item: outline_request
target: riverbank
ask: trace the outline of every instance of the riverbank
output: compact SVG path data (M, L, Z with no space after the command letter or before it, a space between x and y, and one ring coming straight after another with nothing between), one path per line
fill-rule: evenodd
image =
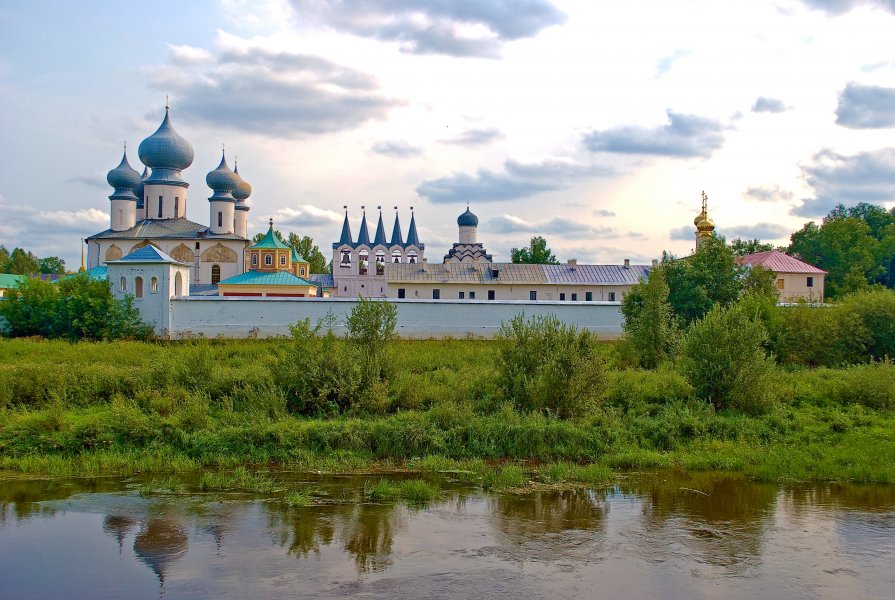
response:
M177 473L203 468L272 465L308 471L353 472L383 469L470 471L483 480L512 466L527 480L548 482L547 470L568 472L561 479L575 481L575 465L594 465L582 478L611 477L611 470L664 469L737 472L759 481L843 481L895 483L895 412L890 408L895 370L893 364L776 372L779 400L768 413L754 416L716 409L693 398L688 383L671 369L648 371L625 368L614 346L605 346L610 378L602 403L590 413L574 420L520 412L501 399L494 386L493 342L469 340L405 341L396 344L393 359L396 366L388 391L366 403L359 414L314 418L290 415L274 374L288 341L200 341L158 344L129 342L77 344L29 340L0 341L0 468L8 474L53 477L146 473Z

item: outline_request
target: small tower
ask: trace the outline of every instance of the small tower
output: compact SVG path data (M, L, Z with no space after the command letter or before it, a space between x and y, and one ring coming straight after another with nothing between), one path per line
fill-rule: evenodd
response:
M234 222L234 233L243 238L248 238L248 212L250 208L245 201L251 196L252 189L251 185L240 176L238 170L238 161L235 161L234 169L234 173L237 177L237 183L236 188L232 191L232 195L236 200Z
M235 222L234 218L236 200L231 192L238 186L238 177L227 165L224 151L222 148L222 158L217 168L207 174L206 183L215 193L209 198L210 210L210 229L213 234L220 234L233 233Z
M166 102L166 112L163 122L154 133L142 141L138 149L140 159L151 171L149 177L143 181L143 195L145 199L145 213L147 219L164 219L185 217L188 183L182 179L182 171L190 166L194 159L194 150L190 143L175 131L169 117L169 107Z
M476 215L472 213L467 205L466 211L458 217L457 222L459 229L459 244L477 244L477 231L478 219Z
M702 212L693 220L696 227L695 237L696 247L697 251L704 240L713 237L713 232L715 227L714 223L707 213L707 202L708 198L704 191L702 193Z
M140 174L129 165L125 144L122 158L120 164L107 173L107 181L115 190L109 198L111 202L111 230L116 231L122 231L135 227L137 215L137 198L132 191L141 183Z

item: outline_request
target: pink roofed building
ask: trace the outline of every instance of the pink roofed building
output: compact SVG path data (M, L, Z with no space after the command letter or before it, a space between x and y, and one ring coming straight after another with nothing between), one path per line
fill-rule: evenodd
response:
M737 261L742 265L759 266L774 272L776 276L776 284L779 291L781 302L791 302L801 300L820 302L824 300L824 287L826 271L790 256L778 250L772 250L738 257Z

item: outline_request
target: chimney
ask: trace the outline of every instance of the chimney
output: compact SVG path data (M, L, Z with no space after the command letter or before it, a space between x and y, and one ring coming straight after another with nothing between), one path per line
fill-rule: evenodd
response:
M659 262L658 259L652 259L652 266L653 268L658 267Z
M626 269L630 269L630 259L626 259L628 258L624 259L624 268Z
M574 259L569 259L567 260L567 264L572 267L577 267L577 259L573 258Z

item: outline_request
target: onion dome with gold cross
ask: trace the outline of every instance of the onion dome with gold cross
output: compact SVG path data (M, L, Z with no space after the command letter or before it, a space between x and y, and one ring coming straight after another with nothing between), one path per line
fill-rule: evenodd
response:
M116 190L109 199L138 200L133 191L141 182L140 174L129 165L125 146L122 158L120 164L116 167L108 172L107 177L107 182Z

